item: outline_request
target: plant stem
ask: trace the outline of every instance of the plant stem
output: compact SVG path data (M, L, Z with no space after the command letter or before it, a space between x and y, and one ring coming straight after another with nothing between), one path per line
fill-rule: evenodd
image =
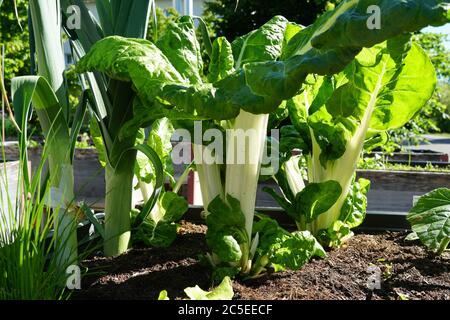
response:
M227 162L225 192L240 201L241 209L245 216L246 220L246 228L248 239L252 239L252 229L254 216L257 188L259 177L266 136L269 116L265 114L257 115L242 111L240 115L236 118L232 135L227 134Z
M131 226L130 215L132 207L132 186L134 174L132 165L114 169L109 163L106 167L106 186L105 209L105 237L104 250L106 256L117 256L123 253L128 249L131 232L130 229Z
M197 173L199 177L201 191L204 208L206 212L211 201L219 195L223 198L223 191L222 180L220 174L220 165L215 163L209 164L204 162L203 158L203 154L206 148L205 146L201 145L193 144L194 160L196 165Z

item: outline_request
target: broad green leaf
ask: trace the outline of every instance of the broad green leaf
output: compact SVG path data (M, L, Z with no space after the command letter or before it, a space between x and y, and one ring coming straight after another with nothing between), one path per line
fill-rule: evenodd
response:
M152 125L148 138L147 145L151 147L158 155L163 167L164 175L172 178L173 172L171 153L172 148L171 139L174 129L172 124L168 118L162 118L155 121ZM138 153L136 159L135 173L139 180L147 184L153 183L155 178L155 173L151 163L145 155ZM144 141L140 142L144 144Z
M157 41L156 45L167 58L183 78L192 84L198 84L202 83L201 76L203 72L203 64L200 47L199 43L196 36L196 32L193 19L188 16L183 16L175 23L170 23L164 35Z
M254 224L254 233L258 233L260 238L257 251L258 261L263 261L265 257L269 263L272 264L276 271L280 271L288 269L294 270L298 270L314 256L325 257L326 253L313 236L307 231L290 233L280 227L276 221L268 218L264 218ZM265 265L260 266L265 268Z
M420 238L421 242L431 250L436 251L440 254L444 252L450 242L450 189L442 188L433 191L421 197L415 206L411 210L407 217L408 220L412 227L412 229L417 235Z
M186 294L190 300L232 300L234 294L232 286L232 282L229 277L225 277L222 281L220 285L215 288L210 292L202 290L199 286L191 287L184 290Z
M300 149L303 153L307 154L311 148L309 144L310 141L304 139L304 138L295 127L291 125L287 125L282 127L280 131L280 151L283 155L289 159L291 156L293 149Z
M242 251L239 243L237 239L233 235L235 227L229 227L222 230L213 228L209 229L206 236L206 240L208 245L212 252L218 256L221 262L237 262L241 260L242 255Z
M367 194L370 188L370 181L366 179L360 179L353 183L351 187L348 195L341 209L341 214L339 220L347 224L350 228L354 228L362 224L366 216L367 200Z
M188 204L185 198L178 195L172 192L164 192L160 197L148 216L144 220L141 225L138 226L132 236L133 243L140 242L148 246L161 247L169 247L177 237L177 232L178 228L177 223L188 210Z
M278 269L284 269L297 270L304 266L312 257L316 256L322 258L326 257L326 252L309 231L296 231L298 232L293 232L289 238L285 239L280 247L276 248L272 254L273 256L270 260L272 264L276 265Z
M221 199L220 196L216 197L208 206L208 212L210 213L207 217L207 222L208 226L232 226L241 227L245 225L245 217L240 208L240 204L238 200L227 194L227 200L226 202Z
M245 217L241 210L239 201L231 196L227 194L227 202L223 201L218 195L208 206L208 214L206 221L208 228L206 236L206 240L208 245L215 254L219 257L222 262L236 262L240 260L242 256L240 245L248 245L249 242L245 227Z
M269 115L268 130L274 129L279 127L282 122L289 117L289 112L288 110L286 101L283 101L277 109Z
M307 119L314 135L314 140L320 147L321 152L320 155L320 159L321 165L325 168L328 161L338 159L346 152L348 144L352 137L356 129L356 124L351 122L344 118L338 118L342 121L336 121L327 111L325 107L324 106Z
M337 7L332 16L328 18L314 34L311 41L313 47L324 49L330 49L340 46L344 43L349 46L370 47L385 40L406 32L413 32L421 29L429 25L442 25L449 22L449 9L447 0L404 0L400 1L386 0L345 0ZM368 22L373 13L368 9L375 4L381 15L381 19L379 28L368 28Z
M342 246L342 244L346 242L349 238L353 236L353 233L349 225L337 219L330 227L326 229L320 230L317 237L320 243L326 244L327 247L333 247L338 248Z
M99 41L92 47L91 51L78 62L76 67L78 72L83 72L95 70L103 72L113 79L125 81L132 81L138 92L143 92L145 88L150 89L155 88L152 93L146 93L145 95L151 95L150 101L152 101L159 88L169 83L182 83L185 81L168 59L155 45L148 41L141 39L130 39L117 36L112 36Z
M180 196L173 192L165 192L159 200L159 205L153 209L150 215L153 220L157 222L162 221L170 223L174 222L178 222L187 211L188 209L188 205L187 201L184 197Z
M212 48L212 54L210 59L208 79L209 82L215 82L223 79L229 75L234 72L234 61L231 44L223 37L218 37L214 42Z
M314 221L319 215L325 212L335 204L342 192L342 186L336 181L328 181L321 183L311 183L304 188L301 192L296 195L295 204L298 215L295 221L301 221L302 218L305 218L307 223Z
M242 68L246 63L254 62L273 61L277 60L281 53L285 32L288 22L283 16L275 16L260 28L240 37L236 38L232 43L232 47L236 69Z

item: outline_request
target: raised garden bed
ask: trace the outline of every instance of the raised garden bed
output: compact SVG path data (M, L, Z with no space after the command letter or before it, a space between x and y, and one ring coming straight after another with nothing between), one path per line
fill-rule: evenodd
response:
M406 299L450 299L450 254L446 253L441 258L428 253L419 243L405 241L406 232L388 232L386 233L358 234L344 247L328 253L328 257L323 260L314 260L296 272L284 272L263 277L255 280L234 282L235 299L276 299L330 299L334 300L355 299L393 300ZM184 298L183 288L197 285L204 288L211 287L210 271L198 262L198 256L208 251L204 238L205 226L184 222L181 227L179 237L170 249L136 248L117 258L104 258L100 256L94 256L84 262L84 266L88 267L91 273L83 279L81 291L74 293L72 299L156 299L161 290L167 290L172 298ZM371 292L367 287L368 279L370 275L367 268L372 265L379 267L381 272L381 289Z
M377 155L386 159L386 161L393 163L402 163L411 164L415 163L424 164L428 163L437 164L441 163L448 164L449 162L449 155L446 153L429 150L412 150L409 152L395 152L391 155L385 155L381 152L374 152L365 156L368 157L375 156Z

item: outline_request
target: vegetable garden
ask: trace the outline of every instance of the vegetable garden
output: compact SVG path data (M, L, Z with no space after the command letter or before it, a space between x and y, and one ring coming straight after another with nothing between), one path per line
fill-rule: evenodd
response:
M418 32L429 26L439 27L450 23L450 2L443 0L345 0L328 2L314 22L306 26L279 15L233 39L213 34L209 18L179 15L170 19L161 14L154 1L96 0L94 14L83 0L0 0L0 11L9 12L18 25L26 23L18 17L20 5L27 13L31 73L0 78L3 105L0 228L0 299L180 299L203 300L256 299L450 299L450 183L448 167L401 177L393 170L382 173L388 181L360 168L377 160L363 155L386 151L396 133L417 123L420 115L442 109L436 88L448 80L425 43L418 41ZM412 192L393 226L386 222L396 215L370 212L370 186L381 192ZM84 161L78 149L83 143L94 149L96 167L79 179ZM15 161L9 161L4 121L17 139ZM32 155L32 137L40 131L39 155ZM67 49L75 66L67 66ZM390 186L403 180L400 191ZM272 205L260 205L261 196Z

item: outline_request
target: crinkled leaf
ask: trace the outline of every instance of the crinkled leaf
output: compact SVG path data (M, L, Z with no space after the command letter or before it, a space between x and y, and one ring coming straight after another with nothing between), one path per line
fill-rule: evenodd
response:
M236 67L239 68L248 63L254 62L273 61L277 60L281 53L283 43L285 34L285 30L288 22L283 16L275 16L260 28L240 37L236 38L232 43L232 49Z
M370 181L366 179L361 178L353 183L351 187L348 195L341 209L341 214L339 220L347 224L350 228L354 228L362 224L366 216L367 200L367 194L370 188Z
M317 241L308 231L302 232L295 232L291 234L279 226L275 220L267 218L263 218L254 225L254 233L258 233L260 238L259 245L257 251L258 257L267 257L268 261L274 266L277 272L286 269L298 270L314 256L325 257L326 253Z
M190 300L232 300L234 293L232 286L232 282L230 277L226 276L222 281L219 286L218 286L209 292L203 290L198 286L187 288L184 291Z
M412 229L417 235L420 238L421 242L431 250L441 253L446 249L450 241L450 189L446 188L442 188L433 191L421 197L415 206L411 210L407 217L408 220L412 227Z
M234 72L234 60L231 45L225 37L219 37L213 43L211 59L209 66L209 70L208 79L209 82L215 82L223 79L229 75Z
M208 206L208 212L210 213L207 217L206 221L209 226L214 226L219 228L223 226L232 226L241 227L245 225L245 216L240 208L240 204L238 200L227 194L227 202L223 201L220 196L216 197Z
M208 229L206 239L208 246L213 253L217 255L222 262L239 262L242 256L242 251L238 242L233 236L233 232L235 228L230 227L222 230L212 230Z
M220 259L223 262L236 262L240 260L242 256L242 252L240 246L241 244L248 245L249 240L245 228L245 217L241 210L239 201L231 196L227 194L227 202L223 201L218 195L208 206L208 214L206 221L208 228L206 236L206 240L209 247Z
M203 72L203 63L201 55L200 45L197 39L193 18L188 16L181 16L176 23L172 22L170 23L162 37L157 41L156 45L169 60L179 73L181 75L188 81L193 84L202 83L201 76Z
M347 0L342 2L325 22L328 28L321 27L314 34L311 45L317 48L331 49L341 45L344 43L349 46L371 47L375 44L405 32L413 32L421 29L429 25L442 25L448 22L450 18L448 4L448 0L404 0L400 1L386 0L361 0L357 1L353 0ZM381 24L379 29L368 28L368 22L373 13L368 8L373 5L376 5L381 13Z
M172 192L165 192L160 197L148 216L144 220L142 223L133 234L133 242L142 242L148 246L163 247L169 247L177 237L177 223L188 210L188 204L185 198L178 195Z

